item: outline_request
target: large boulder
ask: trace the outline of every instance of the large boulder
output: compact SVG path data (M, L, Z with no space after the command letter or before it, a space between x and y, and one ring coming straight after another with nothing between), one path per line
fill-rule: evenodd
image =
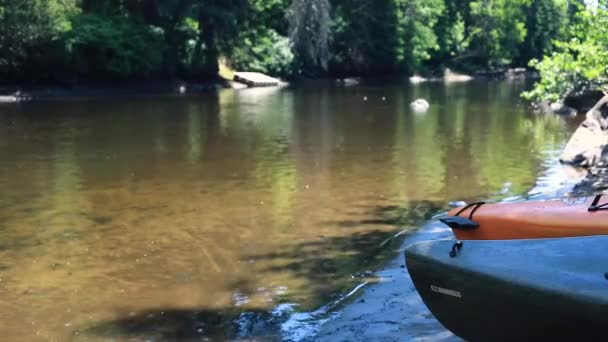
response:
M563 104L567 106L575 109L580 112L584 112L590 109L605 95L602 91L586 89L580 89L582 90L572 92L565 97Z
M604 160L608 157L608 117L608 95L600 99L587 113L584 121L575 132L566 146L560 157L560 162L576 166L588 168L601 166L608 163L608 160Z
M443 80L447 83L462 82L467 82L473 80L473 77L469 75L457 73L452 71L448 68L446 68L444 72Z

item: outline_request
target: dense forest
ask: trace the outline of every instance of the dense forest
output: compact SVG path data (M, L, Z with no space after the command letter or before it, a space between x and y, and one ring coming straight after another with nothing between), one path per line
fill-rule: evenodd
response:
M597 31L607 30L604 24L597 25L583 13L590 12L581 0L247 0L0 0L0 78L6 82L63 82L70 83L103 81L166 79L207 80L216 78L221 64L248 71L259 71L282 77L301 75L312 77L361 75L366 76L401 75L439 71L446 67L465 72L497 71L513 66L528 66L529 62L573 48L565 46L573 37L587 34L587 26ZM548 85L530 97L564 92ZM556 66L535 63L544 74ZM593 52L595 59L605 58L607 49Z

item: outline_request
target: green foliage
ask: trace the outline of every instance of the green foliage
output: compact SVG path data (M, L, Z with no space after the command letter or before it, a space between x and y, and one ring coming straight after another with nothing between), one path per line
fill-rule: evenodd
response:
M526 23L527 34L525 40L520 49L520 57L523 64L532 59L541 57L552 52L554 48L553 41L564 38L569 19L568 15L569 5L569 0L534 0L525 5L524 9L527 14Z
M588 8L577 13L576 22L570 29L570 39L556 43L557 51L539 61L533 60L530 64L539 71L541 79L530 92L524 93L524 97L529 99L555 101L579 92L593 90L604 90L608 82L608 11L604 5L594 9Z
M454 1L447 1L445 9L438 19L435 28L435 33L437 37L437 44L440 48L433 54L434 59L438 60L439 63L452 60L454 58L463 54L467 47L468 42L466 39L466 28L463 11L457 5Z
M434 30L434 26L444 9L444 0L382 0L378 1L368 0L358 0L356 1L335 1L331 41L332 63L332 69L345 74L356 73L372 74L392 72L396 70L415 71L421 68L423 63L431 57L431 53L439 48Z
M524 6L530 0L478 0L470 3L470 10L472 22L468 39L470 43L469 52L474 57L473 61L481 67L485 67L491 69L497 69L510 64L517 55L519 45L523 42L527 32L525 24Z
M240 37L239 46L235 48L230 57L234 67L240 70L247 70L265 73L280 76L288 76L294 73L294 54L291 49L289 39L280 35L272 29L262 28L246 36Z
M287 77L295 73L295 56L291 47L290 40L285 36L289 33L285 12L290 4L289 0L250 0L247 15L240 25L241 31L233 41L233 46L230 51L224 50L224 54L228 56L233 67L240 70L256 71L273 75Z
M73 80L175 78L206 80L217 77L219 57L223 57L241 70L259 71L281 76L304 72L314 76L326 73L334 75L391 75L440 70L445 66L466 71L501 69L511 65L525 65L531 59L555 52L554 40L563 40L565 28L576 11L570 0L146 0L0 0L0 72L3 80ZM579 63L580 56L590 54L579 78L602 74L598 70L603 58L602 46L588 39L580 39L582 46L560 46L559 52L570 51L573 62L568 62L568 56L555 57L563 64ZM543 62L539 66L545 74L561 66ZM545 88L565 87L559 83Z
M276 31L280 36L288 36L288 23L285 17L285 13L291 2L290 0L249 0L249 7L244 27L242 28L245 30L262 27Z
M71 29L69 17L78 11L74 1L46 0L0 0L0 73L6 73L13 69L22 68L37 58L42 52L41 50L53 43L62 33Z
M333 17L330 40L330 49L331 53L330 68L333 72L341 74L369 74L390 72L394 70L396 62L396 18L393 0L353 0L351 1L332 1Z
M397 27L396 62L400 65L404 65L407 70L420 70L423 62L431 58L431 52L439 50L438 40L434 30L435 25L445 9L443 0L395 0L397 19Z
M101 16L94 14L81 14L73 19L72 24L73 29L65 35L66 46L78 71L85 75L106 75L112 78L123 78L135 75L146 76L160 69L162 62L162 53L165 47L163 41L162 30L133 22L124 17L115 17Z

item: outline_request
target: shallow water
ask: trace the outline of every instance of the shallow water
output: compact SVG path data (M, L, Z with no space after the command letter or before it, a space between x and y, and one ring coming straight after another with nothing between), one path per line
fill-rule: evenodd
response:
M453 85L425 84L414 87L402 84L337 87L329 85L288 88L225 90L196 97L123 99L30 104L0 108L0 335L7 340L197 340L203 338L279 338L280 313L272 309L281 303L293 303L298 310L313 310L349 290L383 258L380 246L397 231L412 228L453 201L520 196L532 189L580 120L534 115L518 96L526 84L502 82L475 82ZM429 112L419 115L409 110L409 103L420 96L432 103Z

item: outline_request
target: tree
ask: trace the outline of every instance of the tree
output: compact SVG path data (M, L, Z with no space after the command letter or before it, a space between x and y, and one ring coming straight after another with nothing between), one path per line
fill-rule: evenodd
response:
M608 1L601 0L597 8L587 8L576 13L575 24L571 26L569 34L570 38L556 43L557 51L544 57L542 61L534 60L530 63L540 72L541 79L530 92L524 93L525 98L536 100L559 101L569 96L592 91L606 90L608 83Z
M218 61L221 49L225 52L229 53L232 47L231 43L238 34L238 26L239 22L244 15L247 4L247 0L199 0L195 7L198 13L198 23L199 35L198 40L193 58L193 71L198 73L201 77L214 78L218 77L219 68ZM204 52L201 57L200 52L204 45Z
M109 80L124 79L175 78L206 80L218 77L218 59L222 57L240 68L287 76L301 72L314 76L324 73L335 75L393 75L440 69L445 66L472 71L502 68L513 65L523 65L531 58L551 53L554 48L552 41L563 36L569 14L576 12L576 4L584 0L0 0L0 71L3 80L18 79Z
M388 74L398 71L412 72L421 69L424 61L431 57L431 52L438 48L434 27L444 8L444 0L423 1L419 0L371 0L339 1L335 0L334 5L334 22L332 28L331 46L333 70L343 73Z
M83 14L73 20L75 29L67 37L67 44L74 49L72 54L79 62L80 72L94 78L103 77L148 77L155 75L193 79L212 79L218 77L218 59L221 52L230 53L233 38L237 36L239 20L244 16L247 0L152 0L148 1L126 0L104 0L100 1L86 0L82 2Z
M478 0L470 3L471 25L468 36L469 44L468 53L473 64L492 70L501 68L509 64L518 56L519 46L524 40L527 32L525 24L524 5L527 0Z
M160 32L151 27L131 20L123 16L106 16L95 14L86 13L75 17L72 21L73 30L65 34L64 43L70 55L76 79L83 77L87 80L106 80L121 79L137 77L146 78L161 69L163 52L165 48L164 38Z
M0 73L4 74L31 64L39 58L50 58L48 47L56 41L62 34L70 29L69 18L78 10L74 1L44 0L0 0L0 48Z
M562 39L565 34L565 29L568 24L568 20L569 0L533 0L523 6L526 14L527 12L526 23L527 35L520 49L520 64L525 64L532 59L536 58L540 58L544 55L549 54L554 50L553 41Z
M437 44L439 48L432 54L431 63L435 65L447 64L451 67L453 63L458 68L459 64L457 58L463 54L467 47L467 40L470 18L470 10L469 1L455 0L446 0L444 10L438 18L434 28L437 39Z
M309 71L321 70L326 71L330 54L328 44L331 24L330 13L331 6L328 0L293 0L288 10L287 15L289 26L289 36L294 45L295 50L304 68Z
M393 0L360 0L346 1L334 1L334 14L331 41L332 63L332 71L348 74L358 74L375 75L389 73L396 69L396 46L398 38L396 34L397 18Z
M286 77L293 75L295 71L295 58L288 35L288 23L285 17L285 13L290 4L290 0L249 0L248 10L239 27L239 33L234 43L234 47L228 54L232 67Z
M407 71L417 71L421 69L423 62L431 58L431 52L439 49L437 38L434 29L435 25L445 9L443 0L396 0L397 26L396 34L398 38L396 46L396 64L404 66Z
M148 9L150 18L158 18L165 32L168 49L165 59L166 68L169 73L186 76L190 78L218 78L218 59L221 52L230 50L233 40L237 36L239 22L246 13L247 6L247 0L156 0L158 15L153 15L154 9Z

